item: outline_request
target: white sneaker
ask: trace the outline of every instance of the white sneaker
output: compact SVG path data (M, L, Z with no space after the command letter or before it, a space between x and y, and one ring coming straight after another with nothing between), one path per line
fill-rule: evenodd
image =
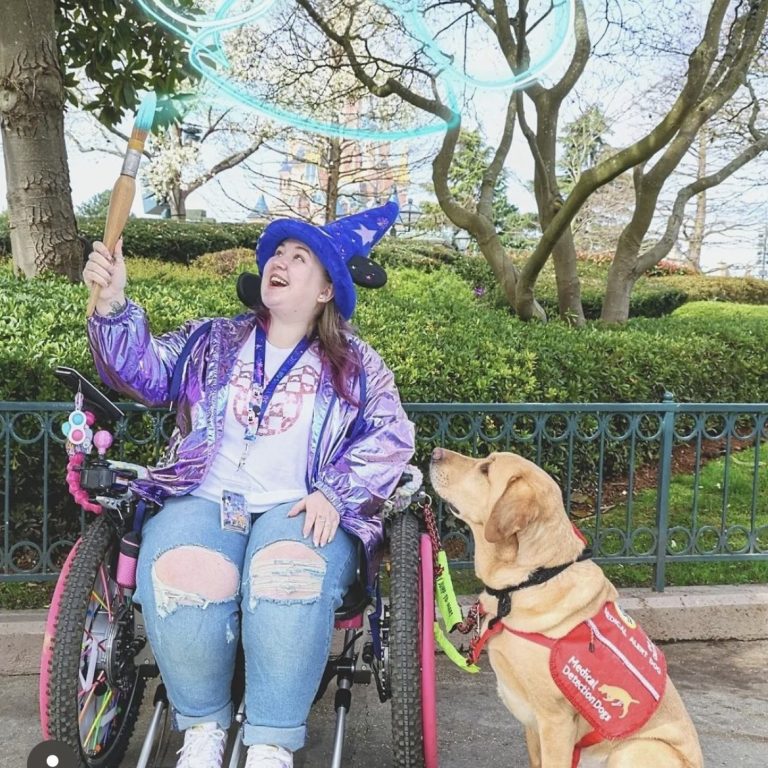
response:
M245 768L293 768L293 753L282 747L270 745L259 744L255 745L251 745L248 749Z
M176 768L221 768L227 737L227 732L219 727L213 721L186 728L183 748L178 751L180 756L176 764Z

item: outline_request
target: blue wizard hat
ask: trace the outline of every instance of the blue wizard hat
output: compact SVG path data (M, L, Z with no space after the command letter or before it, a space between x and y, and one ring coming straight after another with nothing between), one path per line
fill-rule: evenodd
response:
M274 254L278 246L287 239L295 239L307 245L316 255L326 270L334 287L334 297L338 310L345 319L350 319L356 304L356 293L353 283L365 287L381 287L387 282L384 269L369 258L369 253L394 223L399 211L397 203L389 200L385 205L343 217L323 226L316 226L296 219L278 219L269 223L258 240L256 253L259 270L263 275L265 264Z

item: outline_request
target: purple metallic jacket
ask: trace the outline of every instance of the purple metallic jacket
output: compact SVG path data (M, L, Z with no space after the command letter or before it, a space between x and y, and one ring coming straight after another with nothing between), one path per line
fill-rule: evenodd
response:
M147 406L176 406L176 426L160 465L150 468L149 479L135 482L138 493L161 503L165 497L184 495L199 486L220 445L227 401L227 387L239 350L257 322L254 312L248 312L231 319L215 318L208 333L203 333L191 348L176 404L170 403L170 385L175 366L187 339L204 320L190 321L177 330L153 338L144 310L130 300L123 312L114 317L91 316L86 327L97 370L107 386ZM340 513L341 527L364 542L370 572L379 564L376 552L383 540L383 521L377 513L383 501L391 495L414 451L414 428L402 408L391 371L370 346L355 336L350 339L357 349L365 372L366 395L360 420L357 408L338 396L332 386L330 372L323 369L317 391L311 431L306 488L320 490ZM351 389L358 399L360 377Z

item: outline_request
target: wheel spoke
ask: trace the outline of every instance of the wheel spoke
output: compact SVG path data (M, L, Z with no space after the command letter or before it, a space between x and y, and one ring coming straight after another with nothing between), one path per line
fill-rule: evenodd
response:
M93 745L92 750L95 750L98 740L98 732L102 726L101 721L107 706L109 705L112 695L112 690L108 689L100 708L95 717L88 733L83 743L86 748L93 735Z
M111 622L113 618L111 608L110 590L108 586L106 574L106 570L103 564L102 565L99 572L103 588L103 595L107 605L102 604L108 614L109 621Z

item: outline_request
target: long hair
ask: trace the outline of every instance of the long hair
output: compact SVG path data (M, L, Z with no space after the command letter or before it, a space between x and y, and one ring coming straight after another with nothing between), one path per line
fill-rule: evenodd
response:
M338 396L358 408L359 403L354 394L354 382L360 372L361 364L355 348L347 337L355 333L351 325L341 315L333 299L324 304L317 317L315 323L319 344L319 354L322 365L330 369L332 386ZM259 325L266 331L269 327L270 317L269 310L262 305L256 312Z
M356 407L361 405L354 396L353 383L358 376L361 365L356 349L348 339L354 332L349 322L344 319L338 310L334 298L324 305L316 322L316 328L320 344L320 355L322 363L330 367L332 386L338 395Z

